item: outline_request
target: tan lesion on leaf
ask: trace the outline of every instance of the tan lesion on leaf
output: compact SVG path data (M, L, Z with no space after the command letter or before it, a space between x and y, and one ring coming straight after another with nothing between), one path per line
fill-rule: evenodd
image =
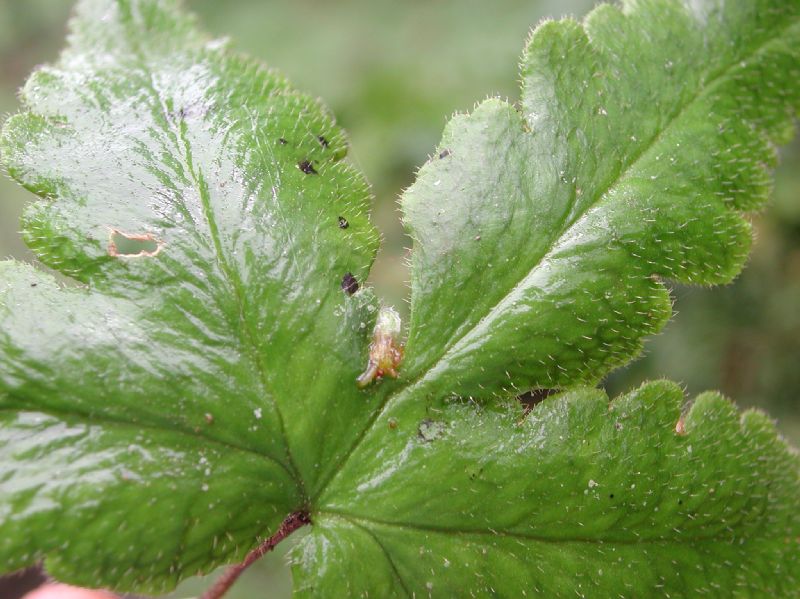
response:
M385 376L397 378L404 353L404 348L399 339L401 328L400 318L396 311L391 308L385 307L380 310L373 334L373 340L369 347L369 357L366 369L357 379L356 383L359 388L364 388L370 385L374 380L379 380Z
M108 254L112 257L119 258L133 258L154 257L158 255L164 246L164 242L155 237L152 233L140 234L133 234L127 233L115 228L109 228Z

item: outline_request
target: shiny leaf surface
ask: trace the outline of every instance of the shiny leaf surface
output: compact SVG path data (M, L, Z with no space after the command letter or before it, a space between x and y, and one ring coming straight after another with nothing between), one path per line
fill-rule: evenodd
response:
M0 149L9 173L43 198L26 211L22 235L44 263L82 284L60 284L39 270L10 261L0 264L0 411L3 415L0 562L12 568L47 554L50 571L66 580L141 589L171 587L178 578L239 558L291 511L308 502L308 490L347 446L352 429L368 418L364 396L353 383L362 367L375 307L368 291L351 297L340 288L345 274L364 280L376 248L377 236L368 220L369 191L363 179L341 160L347 151L343 135L320 105L296 91L278 75L198 34L192 21L170 1L84 0L78 4L69 45L57 64L38 69L21 92L26 111L5 122ZM54 517L70 521L54 528Z
M239 559L294 511L309 511L313 529L294 554L298 596L697 596L790 596L800 585L799 463L762 414L737 411L717 394L701 395L682 417L683 393L671 383L655 382L615 401L588 387L634 356L672 313L664 279L713 285L735 277L748 253L750 228L743 215L768 197L775 144L789 139L800 102L800 6L790 0L680 2L657 0L599 7L583 22L545 22L534 32L524 53L522 109L491 99L448 124L441 146L402 199L407 223L414 236L412 316L404 352L394 315L370 344L380 302L363 285L378 243L368 219L369 191L361 176L343 162L347 143L327 111L276 74L204 37L173 0L80 0L68 46L58 63L35 71L21 95L26 110L5 122L0 149L8 173L42 198L26 211L22 234L44 264L67 276L60 280L31 265L0 261L0 559L12 569L45 558L49 571L66 582L144 591L168 589L185 576ZM526 412L513 397L531 389L569 389Z

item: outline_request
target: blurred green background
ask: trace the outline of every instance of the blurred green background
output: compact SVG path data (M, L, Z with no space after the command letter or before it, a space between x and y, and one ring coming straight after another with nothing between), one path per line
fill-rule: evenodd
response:
M517 62L529 29L545 16L582 15L595 3L586 0L376 0L186 0L212 34L231 37L239 49L260 58L282 71L300 88L323 98L351 135L352 159L373 183L376 200L373 219L384 235L384 245L372 278L386 300L405 305L408 275L405 265L409 244L400 227L396 199L437 143L446 120L453 112L468 111L487 95L518 98ZM646 378L667 377L682 382L691 396L706 389L720 389L742 406L761 406L779 421L780 430L797 445L800 440L800 142L783 150L772 207L755 219L757 238L749 269L733 284L723 289L675 288L677 314L664 333L648 342L646 356L613 376L605 383L612 394L633 387ZM0 0L0 114L17 111L15 92L35 65L54 59L63 42L71 0ZM288 596L291 582L281 554L262 560L229 595L233 599ZM18 217L29 195L4 177L0 179L0 257L32 258L18 236ZM187 597L205 588L207 582L195 580L183 585L175 597Z

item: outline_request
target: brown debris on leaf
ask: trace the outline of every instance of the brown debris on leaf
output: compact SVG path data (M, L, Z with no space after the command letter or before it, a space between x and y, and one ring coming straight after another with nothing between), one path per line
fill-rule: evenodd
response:
M357 379L357 386L364 389L374 381L386 376L397 379L404 352L404 347L399 341L401 329L401 320L394 308L384 307L379 312L373 335L373 340L369 347L369 357L366 369Z

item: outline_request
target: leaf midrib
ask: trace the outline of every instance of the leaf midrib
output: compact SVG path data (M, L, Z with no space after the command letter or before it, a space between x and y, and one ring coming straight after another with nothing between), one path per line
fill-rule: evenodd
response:
M184 143L186 153L185 157L193 180L199 192L203 208L203 214L207 221L214 248L215 259L233 294L238 312L242 333L240 338L244 341L250 354L250 359L255 369L262 389L271 400L274 408L293 479L296 483L302 497L306 497L305 484L293 456L286 429L285 420L278 402L274 399L274 394L270 392L264 363L245 316L241 279L233 271L225 257L215 219L208 188L202 173L196 172L193 164L190 144L180 131L180 138Z
M675 537L626 539L613 539L581 537L568 537L558 538L520 532L488 528L484 529L452 528L430 524L391 521L355 515L345 512L330 510L316 512L318 516L332 517L346 521L363 529L370 529L370 526L402 529L418 533L429 533L458 536L471 536L497 538L507 538L553 545L571 544L636 546L641 545L684 545L694 543L717 542L730 537L730 531L723 528L711 534L678 536L677 530ZM757 534L758 538L769 538L784 539L781 535L764 537Z
M207 222L214 251L214 257L235 299L243 334L239 337L247 344L251 360L256 370L263 391L270 397L276 414L288 461L288 468L291 472L290 476L295 482L302 498L306 498L305 482L294 460L286 431L285 421L274 395L268 392L269 387L263 362L245 317L241 288L241 281L234 274L224 253L207 186L201 174L195 171L190 142L186 139L182 127L174 127L171 120L164 115L167 126L172 129L176 139L183 143L184 151L182 156L201 199L203 215ZM142 49L135 30L131 31L133 25L129 19L123 19L131 44L131 48L140 63L145 66L149 77L149 90L162 107L161 96L152 81L150 63ZM273 460L269 455L259 454L264 457ZM180 147L175 149L180 153Z
M586 205L555 237L547 249L519 282L497 302L472 326L457 338L449 342L439 357L418 376L412 385L422 382L441 364L447 362L447 358L464 346L478 329L487 326L505 311L508 304L513 302L525 289L543 263L547 261L575 228L579 226L588 212L603 203L609 197L609 193L626 179L629 174L650 151L659 144L665 134L699 101L705 97L734 71L743 59L741 58L730 64L699 88L699 92L688 102L681 106L667 122L631 160L627 166L623 166L602 191L598 192L595 199ZM776 36L756 48L747 58L760 54L780 37ZM788 25L784 30L792 28Z
M423 385L440 364L446 363L448 356L454 352L480 327L493 320L518 293L524 290L526 282L530 280L544 261L558 248L560 243L582 220L586 213L607 198L610 191L623 181L638 164L661 140L665 134L669 130L699 101L705 97L741 65L743 60L749 60L765 51L772 45L780 45L783 41L783 33L797 26L796 22L788 21L788 24L776 32L775 36L768 38L747 55L736 59L722 69L711 79L700 86L697 93L671 116L668 121L632 159L627 166L623 166L620 171L593 200L567 224L525 276L507 293L489 309L487 313L457 338L448 343L438 357L427 366L413 379L403 384L386 396L375 410L370 420L330 474L314 493L315 498L321 497L340 474L367 434L390 406L408 395L413 395L413 391Z

